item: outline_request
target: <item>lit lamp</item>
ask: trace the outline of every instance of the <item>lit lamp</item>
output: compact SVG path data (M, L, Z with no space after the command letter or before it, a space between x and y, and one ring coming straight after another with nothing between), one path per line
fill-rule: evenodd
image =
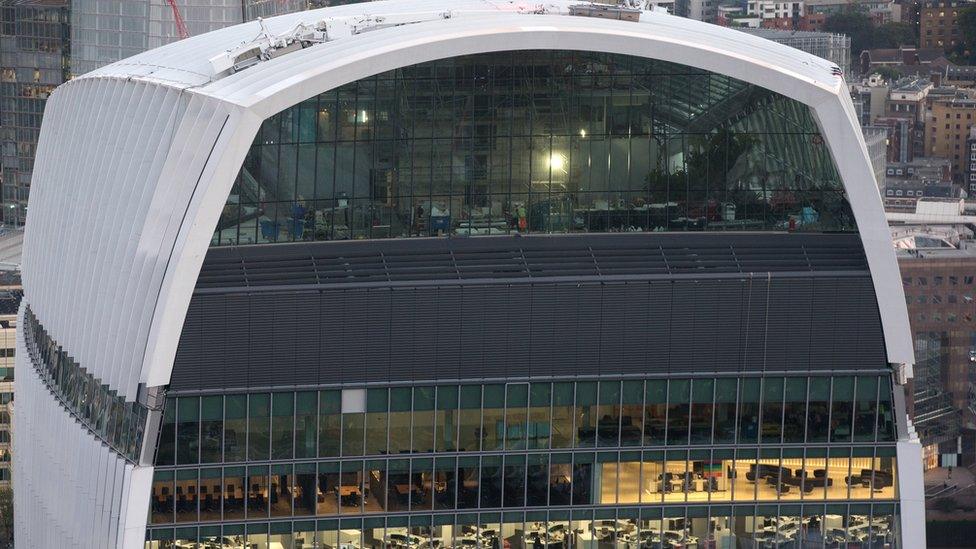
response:
M564 156L556 152L550 154L548 162L549 162L549 166L552 171L558 171L565 172L565 164L566 160Z

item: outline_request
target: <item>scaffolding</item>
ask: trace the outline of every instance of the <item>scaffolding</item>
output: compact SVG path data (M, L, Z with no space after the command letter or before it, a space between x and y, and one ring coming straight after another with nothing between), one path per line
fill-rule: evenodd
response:
M850 38L845 35L822 32L795 31L776 29L750 28L739 28L738 30L788 46L817 56L832 62L842 69L845 75L850 74L851 52Z

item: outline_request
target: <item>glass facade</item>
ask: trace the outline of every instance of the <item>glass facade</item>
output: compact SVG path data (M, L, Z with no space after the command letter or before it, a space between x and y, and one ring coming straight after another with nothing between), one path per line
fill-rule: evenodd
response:
M251 146L213 236L212 245L319 240L394 238L425 236L630 231L743 230L851 231L856 229L839 177L809 109L798 102L739 80L673 63L618 55L564 51L530 51L472 55L420 64L375 75L313 97L266 120Z
M70 47L68 37L71 2L64 0L4 2L0 5L0 180L2 184L2 211L0 217L5 225L16 227L22 226L25 220L35 153L46 101L53 89L69 78Z
M148 413L146 406L136 402L128 401L82 367L48 334L30 308L26 307L24 311L24 334L31 364L35 366L38 375L68 412L92 434L130 462L135 463L139 459Z
M285 518L331 517L389 528L398 521L427 521L427 534L403 533L405 537L431 535L430 523L447 526L468 520L443 512L495 510L509 517L528 535L524 522L545 522L559 508L610 522L644 512L708 519L708 509L683 506L695 504L711 505L712 520L703 520L700 528L716 528L716 516L731 520L731 504L766 502L767 519L739 523L737 536L779 536L768 526L800 512L800 505L818 502L815 524L821 541L853 525L843 520L827 527L822 505L846 507L846 501L864 502L865 524L871 524L869 505L889 509L883 532L862 534L890 540L890 511L898 496L891 377L879 373L853 376L638 379L381 387L170 397L166 400L151 498L149 547L165 546L196 528L171 530L164 525L202 525L198 533L234 539L212 524L243 521L264 535L279 527L282 535L297 536ZM791 521L790 539L813 527L809 520ZM472 527L492 521L471 514ZM699 537L713 539L720 535L710 530ZM383 543L388 533L367 543ZM580 534L596 535L588 525ZM756 507L740 508L752 516ZM627 535L640 537L636 526ZM457 535L451 529L437 536Z
M108 64L179 40L180 36L175 23L173 9L167 2L148 0L107 1L101 0L72 0L71 5L71 40L72 44L71 65L73 75L84 74ZM177 4L190 36L194 36L261 17L267 17L308 9L304 0L180 0Z
M679 506L606 509L538 510L496 512L399 515L311 520L306 519L253 523L235 523L154 528L147 534L146 549L169 549L183 547L276 549L445 548L540 549L546 547L589 549L625 547L655 549L719 547L781 547L828 548L848 547L883 549L898 546L899 532L898 506L892 503Z

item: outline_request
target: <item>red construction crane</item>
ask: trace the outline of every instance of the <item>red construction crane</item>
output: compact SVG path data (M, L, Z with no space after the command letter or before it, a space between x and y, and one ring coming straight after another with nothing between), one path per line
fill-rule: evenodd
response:
M177 5L175 0L167 0L173 12L174 19L180 39L184 39L190 37L184 20Z

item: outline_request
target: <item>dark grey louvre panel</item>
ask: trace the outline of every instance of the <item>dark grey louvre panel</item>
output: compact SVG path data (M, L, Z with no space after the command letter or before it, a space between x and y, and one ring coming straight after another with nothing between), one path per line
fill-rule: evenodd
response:
M349 384L468 379L512 379L540 376L557 377L715 372L877 369L886 366L882 334L869 276L805 278L741 277L617 283L537 283L408 288L369 288L251 294L197 295L191 302L172 377L172 391L210 390L345 383Z
M300 243L296 244L210 248L196 285L199 292L231 288L248 289L313 286L406 284L423 282L568 278L647 277L675 275L767 272L864 271L867 266L856 234L739 234L735 233L689 234L624 233L620 234L431 239Z
M881 325L870 275L856 234L623 234L321 243L210 249L186 318L171 383L173 391L475 379L819 370L881 368L886 365Z

